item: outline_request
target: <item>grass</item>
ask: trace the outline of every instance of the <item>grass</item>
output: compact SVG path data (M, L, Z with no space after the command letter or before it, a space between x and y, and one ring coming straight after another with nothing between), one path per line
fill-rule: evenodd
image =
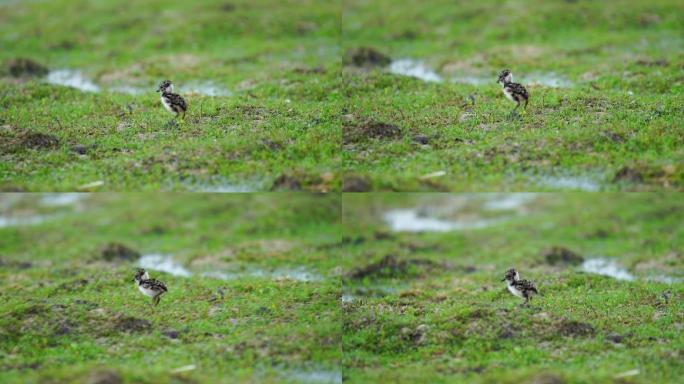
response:
M560 190L621 191L681 190L684 183L684 154L680 129L683 113L684 21L679 3L673 0L608 2L520 0L453 3L447 0L413 3L384 0L332 2L297 1L138 1L134 14L117 1L25 1L0 5L0 59L5 65L0 71L0 188L7 191L217 191L261 191L282 189L316 191L556 191ZM77 70L103 88L101 92L89 93L45 83L43 77L11 76L13 61L27 57L53 70ZM434 70L445 81L431 82L391 73L383 65L357 68L347 58L358 48L372 48L393 59L413 59ZM185 122L173 126L152 90L165 77L175 80L189 100L191 110ZM506 66L530 89L530 107L516 118L495 81L497 73ZM201 86L217 88L222 94L213 97L187 91ZM116 87L133 87L137 94L116 92Z
M168 194L161 200L147 194L93 194L67 206L44 206L42 195L2 195L0 218L24 218L24 225L0 227L0 362L0 382L219 382L228 377L237 382L293 382L312 374L339 377L340 345L339 278L335 278L336 248L329 245L339 242L339 199L333 195L283 194L214 195ZM152 277L163 280L170 289L156 308L131 283L138 259L126 259L122 251L108 261L101 250L111 243L122 244L142 254L166 253L195 273L191 278L151 270ZM310 281L247 274L255 268L265 271L301 267L320 278ZM223 280L200 276L201 270L230 270L238 273L235 279ZM194 364L196 369L173 374L174 369ZM27 224L26 217L43 216L41 223Z
M0 63L0 139L0 176L2 189L25 191L71 191L95 181L102 181L96 191L199 190L210 188L261 190L284 188L325 192L339 189L339 45L339 5L309 1L195 1L138 1L134 9L115 1L61 1L0 4ZM41 76L14 78L10 73L12 62L19 58L28 58L52 70L75 69L101 87L103 92L89 93L44 82ZM154 88L163 79L172 79L182 90L207 84L228 94L219 96L184 93L191 108L184 123L168 125L171 116L162 109ZM143 93L131 94L110 91L118 87L132 87ZM30 135L40 133L51 136L49 143L32 140Z
M343 167L345 176L364 179L368 190L395 191L463 191L642 190L681 189L684 184L684 158L680 128L684 113L680 107L684 99L684 48L681 6L677 1L663 0L648 2L626 0L611 2L557 1L460 2L456 7L453 2L437 0L418 4L383 1L348 1L344 5L342 48L346 51L368 46L392 58L419 60L443 78L444 82L429 82L390 73L382 66L359 68L349 65L344 70L343 92L345 105ZM517 80L528 86L531 96L528 110L517 118L509 116L513 106L502 94L495 76L504 68L511 68ZM384 123L394 129L379 132L368 127ZM548 78L566 83L564 87L549 87ZM426 177L441 170L443 176Z
M488 202L503 200L499 195L378 194L343 195L344 270L343 291L347 298L343 303L343 369L345 382L541 382L566 383L600 382L661 383L676 382L682 375L682 298L684 294L681 215L684 205L673 194L542 194L529 197L521 206L488 208ZM382 218L388 210L416 208L426 216L466 224L488 219L488 225L478 229L442 232L394 232ZM613 260L635 276L633 282L584 272L571 257L551 265L553 247L563 247L586 259L601 257ZM512 265L526 278L534 281L543 295L534 298L529 308L519 306L523 301L509 294L500 280ZM680 279L671 284L648 280L661 274Z

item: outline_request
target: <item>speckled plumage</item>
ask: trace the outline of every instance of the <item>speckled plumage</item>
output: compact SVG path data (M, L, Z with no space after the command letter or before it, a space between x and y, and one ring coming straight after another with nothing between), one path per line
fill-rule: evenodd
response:
M147 296L152 298L155 306L159 303L161 295L162 295L168 291L166 285L162 282L158 280L150 278L148 273L143 269L138 269L138 270L134 278L134 280L140 292Z
M178 94L173 93L173 85L171 81L165 79L159 86L157 92L161 92L161 101L163 105L169 112L174 113L176 117L181 114L183 119L188 108L186 102L183 97Z
M524 109L527 106L529 98L529 94L525 87L518 83L514 83L512 80L512 74L510 70L506 69L499 74L497 82L502 85L503 92L506 97L510 100L516 104L514 111L519 107L521 102L524 102Z
M534 283L528 280L520 279L519 274L515 269L511 268L506 273L502 281L506 281L507 285L507 289L514 295L519 297L525 299L525 305L528 305L531 298L534 294L538 294L538 291Z

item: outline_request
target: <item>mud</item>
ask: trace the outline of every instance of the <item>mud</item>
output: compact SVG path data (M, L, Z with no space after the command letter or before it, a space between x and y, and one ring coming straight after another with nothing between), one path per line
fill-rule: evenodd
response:
M366 47L361 47L348 50L343 59L343 64L347 66L362 67L383 67L389 65L391 61L390 58L374 48Z
M342 182L342 192L367 192L371 190L371 186L369 182L364 178L360 176L350 175L345 175Z
M282 174L276 178L273 183L270 190L273 191L287 190L292 191L301 191L302 187L300 180L294 176L286 174Z
M150 322L144 319L137 318L129 316L121 316L114 319L114 328L119 331L122 332L134 333L147 332L151 330L152 326Z
M446 266L427 259L400 259L394 255L388 254L378 261L353 270L347 275L351 279L362 279L367 277L380 278L405 277L412 267L416 267L423 271L438 268L445 268Z
M562 320L557 326L557 330L560 335L568 337L584 337L593 336L596 332L593 326L589 325L591 324L570 320Z
M102 258L107 261L133 261L138 259L142 256L139 252L123 244L119 243L109 243L101 248L100 253Z
M360 142L369 139L396 139L402 136L402 129L395 125L390 123L367 120L360 122L345 122L343 125L343 145Z
M571 265L575 266L584 263L584 258L580 255L567 248L558 246L554 246L547 249L542 250L541 254L547 264L552 265L565 265L563 266Z
M123 383L123 380L119 374L115 371L108 369L99 369L91 372L85 380L84 383L89 384L119 384Z
M56 136L49 134L38 132L26 132L20 137L19 148L26 149L36 149L40 150L47 149L54 149L60 146L60 140Z
M6 62L6 67L7 71L11 76L16 78L25 77L36 77L45 76L49 72L47 68L43 65L33 60L25 58L14 58L16 59L11 59Z

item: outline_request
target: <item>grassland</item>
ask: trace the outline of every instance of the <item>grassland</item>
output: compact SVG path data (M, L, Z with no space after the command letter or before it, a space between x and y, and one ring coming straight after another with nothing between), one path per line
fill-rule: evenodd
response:
M680 2L669 0L644 1L626 0L606 2L529 0L457 2L437 0L417 3L382 0L370 2L352 0L344 3L342 26L342 49L350 54L344 70L343 166L347 190L416 191L452 191L655 190L682 189L684 185L684 158L682 136L684 93L684 15ZM528 87L531 95L529 108L517 117L509 115L513 106L503 95L495 77L504 68L512 69L516 79ZM393 73L389 61L412 60L414 73L429 72L429 81ZM385 56L361 57L353 51L365 46Z
M403 194L344 194L343 199L343 245L343 369L345 382L428 382L643 383L677 383L684 373L683 301L684 297L682 199L671 194L585 194L541 195L532 196ZM435 220L452 224L455 230L415 232L393 231L386 213L417 208L417 222ZM543 296L534 298L529 308L521 307L522 301L508 293L501 279L509 267L516 267L524 278L534 280ZM597 258L609 259L630 276L619 279L586 271L587 261Z
M341 353L340 284L337 268L339 235L339 197L302 194L239 194L229 195L167 194L163 200L148 194L94 194L69 203L57 204L41 195L0 195L0 383L52 382L105 383L134 382L300 382L315 379L319 382L339 382ZM132 280L140 255L167 254L193 275L179 276L149 268L151 275L167 283L169 290L156 308L136 290ZM276 276L277 270L305 270L311 278ZM233 271L233 277L225 280L204 276L206 272Z
M96 191L199 190L242 190L299 189L325 192L339 190L339 87L339 4L313 1L213 1L145 0L130 4L113 1L81 1L61 0L0 3L0 188L11 191L71 191L79 189ZM191 107L185 122L170 125L171 116L162 109L154 88L162 79L172 79ZM63 71L99 92L89 92L46 82L52 72ZM35 63L32 67L17 60L26 58Z

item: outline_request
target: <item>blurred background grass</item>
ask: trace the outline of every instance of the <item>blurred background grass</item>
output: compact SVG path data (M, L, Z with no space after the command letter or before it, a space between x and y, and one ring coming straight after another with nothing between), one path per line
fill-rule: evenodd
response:
M0 382L226 382L300 382L312 377L319 382L339 382L341 357L339 293L339 196L299 194L165 194L162 198L157 194L0 194ZM140 294L132 281L136 268L145 264L151 276L165 282L170 290L154 308L147 297Z

